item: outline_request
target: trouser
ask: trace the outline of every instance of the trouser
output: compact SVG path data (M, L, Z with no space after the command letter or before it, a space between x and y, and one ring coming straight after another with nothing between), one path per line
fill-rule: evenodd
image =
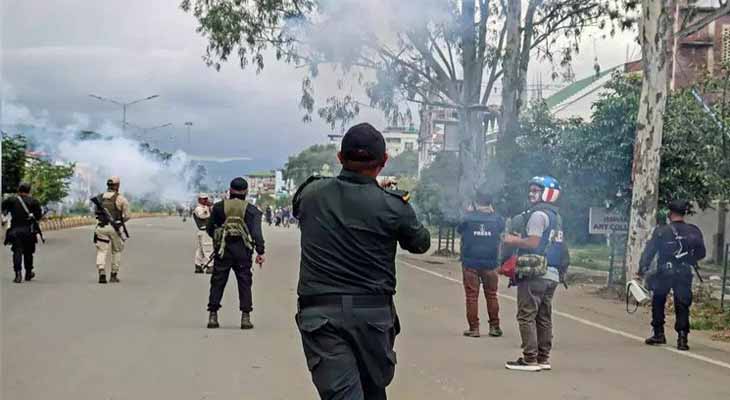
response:
M549 358L552 345L552 302L558 283L547 279L535 278L518 283L518 293L517 297L518 305L517 317L522 341L523 356L526 362L546 362Z
M677 332L690 332L690 323L689 319L692 300L692 282L693 278L692 271L683 271L671 276L657 276L652 286L653 291L652 304L652 320L651 324L656 334L664 334L665 312L666 299L670 290L673 292L674 304L676 317L675 328Z
M238 289L240 311L245 312L252 312L252 263L250 259L242 264L238 264L231 261L215 258L214 265L210 281L210 291L209 296L208 311L216 311L220 309L220 304L229 275L230 271L233 270L236 278Z
M475 269L463 267L463 283L465 292L466 304L466 316L470 330L478 330L480 325L479 323L478 302L480 287L480 282L483 287L486 300L487 309L489 317L489 325L492 327L499 327L499 305L497 296L499 277L496 270L482 269Z
M194 257L194 265L199 266L209 265L210 256L213 252L213 242L212 240L205 230L198 230L196 237L196 249Z
M124 248L124 243L121 237L112 226L109 224L104 226L97 226L95 233L95 243L97 251L96 260L97 268L99 272L104 272L106 263L107 256L111 248L111 272L116 273L119 271L121 262L121 254Z
M33 270L34 264L34 253L36 249L36 244L34 240L30 239L20 239L13 241L11 248L13 255L13 268L15 272L20 272L24 266L27 273Z
M344 301L341 305L309 307L300 309L295 318L300 332L304 353L313 382L322 400L386 400L386 388L391 382L395 374L396 354L393 349L396 337L400 330L397 315L392 305L385 306L365 307L353 306L352 296L342 296Z

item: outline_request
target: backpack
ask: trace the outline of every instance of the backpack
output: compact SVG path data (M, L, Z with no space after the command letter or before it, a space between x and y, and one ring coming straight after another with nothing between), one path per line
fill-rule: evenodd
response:
M245 213L249 203L247 201L238 199L229 199L224 201L224 211L226 218L222 226L215 229L214 234L214 246L217 255L221 258L224 257L226 245L232 241L227 239L240 240L248 250L253 250L253 240L249 230L245 222Z

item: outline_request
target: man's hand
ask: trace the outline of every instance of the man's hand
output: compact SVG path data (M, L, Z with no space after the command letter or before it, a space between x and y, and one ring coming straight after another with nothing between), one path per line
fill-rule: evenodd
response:
M380 184L381 187L386 189L397 186L397 181L388 179L384 179Z
M522 239L518 236L511 234L506 234L503 239L503 243L507 245L514 245L517 243L521 242Z
M255 261L255 263L259 265L260 269L262 267L265 262L265 256L263 255L257 255Z

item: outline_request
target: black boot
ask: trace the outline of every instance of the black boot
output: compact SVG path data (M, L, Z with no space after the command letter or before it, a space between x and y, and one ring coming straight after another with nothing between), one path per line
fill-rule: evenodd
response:
M207 326L210 329L219 328L218 317L217 312L212 310L209 314L209 320Z
M106 284L107 282L106 275L103 273L99 273L99 278L98 283L101 284Z
M254 326L251 322L250 317L250 313L246 312L242 312L241 323L241 329L252 329L255 327Z
M202 273L204 272L202 266L198 265L195 265L195 273L198 274Z
M654 334L650 337L645 340L645 344L650 345L659 345L666 344L666 338L663 332L660 332L654 331Z
M690 349L688 345L688 332L684 331L685 332L678 332L677 349L683 351L689 351Z
M35 273L31 270L32 271L26 271L25 277L25 281L30 281L35 277Z
M22 274L20 271L16 271L15 273L15 277L13 281L15 283L22 283Z
M110 282L113 283L118 283L120 282L118 278L118 274L116 272L112 272L110 278Z

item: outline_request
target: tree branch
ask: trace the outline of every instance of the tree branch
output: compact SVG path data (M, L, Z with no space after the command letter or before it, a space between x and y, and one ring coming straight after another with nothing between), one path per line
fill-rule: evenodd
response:
M721 6L714 11L700 18L685 24L677 33L678 39L683 39L699 31L720 17L730 14L730 2L725 1L723 5L721 1Z

